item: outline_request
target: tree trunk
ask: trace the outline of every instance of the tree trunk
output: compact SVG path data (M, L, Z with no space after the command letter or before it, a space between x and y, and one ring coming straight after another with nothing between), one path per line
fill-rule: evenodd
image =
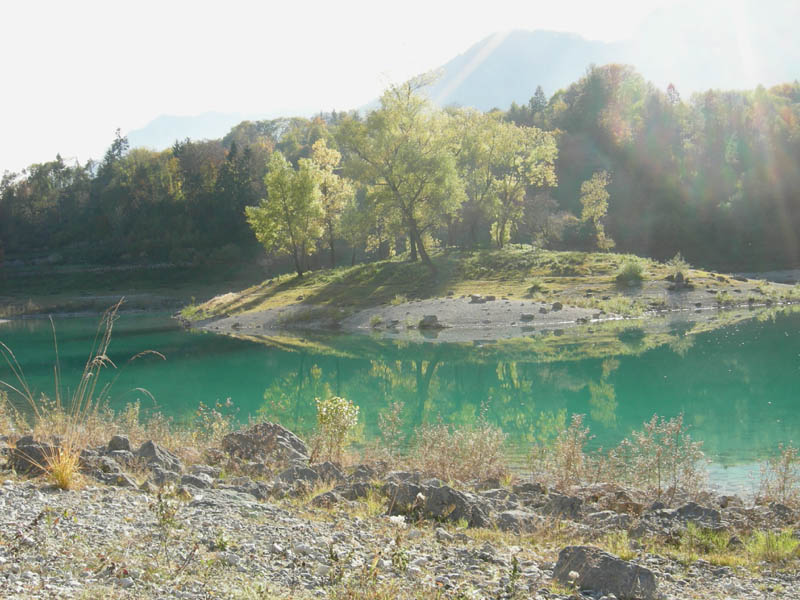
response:
M356 249L354 245L352 249L351 262L351 266L354 266L356 262Z
M408 237L410 246L410 260L415 263L418 259L416 241L414 234L415 230L410 225Z
M334 235L333 226L329 224L328 231L329 242L330 254L330 267L333 268L335 267L335 256L334 239Z
M412 221L411 226L411 231L412 247L413 249L415 244L420 256L425 264L432 269L434 269L433 264L425 248L415 222ZM413 260L416 260L416 251L414 254Z
M302 262L299 255L296 249L293 253L294 262L296 271L298 275L298 277L303 278L303 269Z

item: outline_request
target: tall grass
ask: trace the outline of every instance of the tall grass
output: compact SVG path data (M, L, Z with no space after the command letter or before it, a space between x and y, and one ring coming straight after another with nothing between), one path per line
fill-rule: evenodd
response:
M77 479L81 449L85 448L103 423L110 391L117 377L101 385L101 373L107 368L117 369L108 354L113 328L123 301L119 302L105 311L98 325L92 347L75 390L70 394L62 393L62 378L55 326L51 317L51 324L56 362L54 366L54 399L43 395L37 399L29 386L22 367L13 351L4 343L0 341L0 351L14 378L14 384L0 379L0 387L16 396L28 405L33 420L32 433L43 440L44 458L43 464L29 456L31 464L44 472L55 485L63 489L71 488ZM152 354L164 359L163 355L150 349L132 357L128 363L144 355ZM149 396L147 390L136 388L141 392Z

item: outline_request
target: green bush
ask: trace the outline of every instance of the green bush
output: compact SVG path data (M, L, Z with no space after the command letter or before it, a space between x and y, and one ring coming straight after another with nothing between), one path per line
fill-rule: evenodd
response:
M359 408L349 400L336 396L332 396L326 399L316 398L317 414L317 429L312 444L312 462L322 462L328 460L341 463L342 455L344 450L351 440L352 434L358 423Z
M622 265L616 277L617 284L624 285L636 285L642 282L644 278L644 271L643 266L639 260L627 260Z

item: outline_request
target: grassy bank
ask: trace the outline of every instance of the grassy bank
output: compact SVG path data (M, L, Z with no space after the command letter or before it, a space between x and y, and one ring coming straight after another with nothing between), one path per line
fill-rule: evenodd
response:
M788 286L734 277L691 267L680 260L664 263L635 256L609 253L563 252L539 250L524 246L515 246L503 250L465 251L443 251L432 254L435 270L399 258L348 267L310 272L301 279L291 274L276 277L234 293L227 293L203 303L186 306L181 314L190 320L288 307L302 303L309 310L293 318L338 321L357 311L378 306L446 296L480 295L563 303L572 306L592 308L626 316L634 316L665 308L665 296L680 272L678 287L672 297L691 290L705 292L710 300L722 307L751 304L759 305L800 298L800 290Z

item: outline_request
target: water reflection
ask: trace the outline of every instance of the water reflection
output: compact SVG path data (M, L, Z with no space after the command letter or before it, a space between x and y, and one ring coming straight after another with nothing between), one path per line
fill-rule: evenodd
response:
M488 419L505 430L521 455L531 442L546 439L574 413L585 414L595 446L612 447L655 413L668 418L683 412L695 438L704 440L706 451L725 465L754 460L781 442L800 441L800 414L796 390L800 373L800 314L767 313L766 317L746 321L721 312L717 318L730 326L706 332L709 323L689 319L645 325L622 322L580 330L482 345L396 342L364 336L340 336L298 341L271 340L272 345L182 330L165 316L125 315L120 319L111 346L111 358L119 365L141 350L154 349L166 354L167 362L143 360L109 376L119 376L111 400L114 409L139 398L144 408L157 408L179 420L191 418L200 401L209 406L230 397L242 418L259 413L300 431L310 431L315 421L315 398L336 394L354 400L360 407L364 441L379 436L378 416L394 402L402 402L403 431L407 440L417 425L441 420L462 425L472 423L484 408ZM51 327L47 320L6 322L0 330L0 339L14 349L33 388L52 395L54 357ZM86 359L97 324L96 318L56 320L64 387L74 386ZM136 390L146 387L157 399L157 406ZM0 380L10 377L7 367L0 363Z

